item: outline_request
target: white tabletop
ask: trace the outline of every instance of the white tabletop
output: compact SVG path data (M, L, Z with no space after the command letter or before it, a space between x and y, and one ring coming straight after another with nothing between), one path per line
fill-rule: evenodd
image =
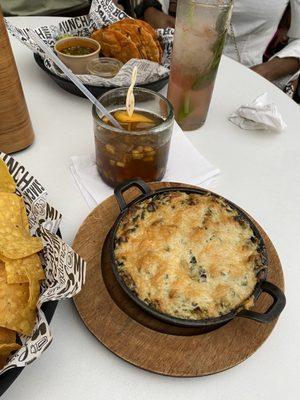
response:
M39 399L47 400L118 399L184 399L235 400L297 399L300 393L299 369L300 365L300 314L299 310L300 276L299 254L300 234L300 111L298 106L272 84L230 59L223 57L220 68L207 122L200 130L187 135L202 154L222 170L214 190L235 202L252 214L268 233L278 251L284 270L286 285L287 305L272 334L259 350L250 358L235 368L213 376L186 379L165 377L141 370L123 361L104 348L88 331L80 319L71 301L60 302L51 325L54 336L54 342L41 358L26 368L4 396L2 400ZM31 147L14 156L21 162L42 182L49 192L49 202L63 213L62 233L65 240L71 243L81 223L88 214L89 210L70 173L70 156L91 153L93 146L91 107L87 100L66 93L53 82L34 62L32 52L12 38L13 49L36 136L35 142ZM288 127L281 133L242 130L228 122L227 117L237 106L250 101L265 91L269 93L272 99L278 106ZM49 17L24 17L9 19L18 26L35 26L55 24L59 18Z

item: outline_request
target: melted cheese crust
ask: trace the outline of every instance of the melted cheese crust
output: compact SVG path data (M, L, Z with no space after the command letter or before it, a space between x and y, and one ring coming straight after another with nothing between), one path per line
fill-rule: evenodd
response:
M224 200L212 195L191 194L178 191L158 194L133 206L123 218L116 232L115 248L114 252L117 268L125 283L140 299L160 312L179 318L197 320L215 317L226 314L239 307L244 308L251 306L251 296L257 281L257 275L262 267L261 257L258 248L258 242L248 222L241 218L238 213Z

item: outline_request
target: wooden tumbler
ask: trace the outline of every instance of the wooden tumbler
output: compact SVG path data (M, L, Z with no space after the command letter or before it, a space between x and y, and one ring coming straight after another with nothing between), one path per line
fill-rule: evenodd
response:
M12 51L10 43L4 22L3 15L0 6L0 151L7 153L12 153L23 149L31 145L34 139L34 134L20 81L18 72Z

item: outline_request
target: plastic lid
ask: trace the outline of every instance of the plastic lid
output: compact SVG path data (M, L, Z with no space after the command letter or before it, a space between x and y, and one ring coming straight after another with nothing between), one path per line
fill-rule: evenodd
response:
M119 71L123 65L123 63L117 59L105 57L100 57L100 58L92 60L88 63L87 69L90 74L99 76L105 78L111 78L115 76Z

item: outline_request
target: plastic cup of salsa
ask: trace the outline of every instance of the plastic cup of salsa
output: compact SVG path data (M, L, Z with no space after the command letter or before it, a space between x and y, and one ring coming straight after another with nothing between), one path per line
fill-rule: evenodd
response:
M116 59L107 57L101 57L97 59L95 59L90 61L87 67L89 73L106 79L113 78L119 71L122 68L123 64L122 62Z

